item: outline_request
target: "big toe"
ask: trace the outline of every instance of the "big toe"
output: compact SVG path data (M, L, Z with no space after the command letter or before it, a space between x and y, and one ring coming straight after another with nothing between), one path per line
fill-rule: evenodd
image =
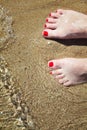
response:
M62 36L61 37L61 32L57 31L59 30L53 29L55 30L49 29L45 29L45 31L44 29L42 33L43 37L48 38L55 38L53 39L59 38L59 40ZM53 28L54 28L54 27L53 26Z
M61 68L61 64L60 60L52 60L48 62L48 67L55 69L57 68Z

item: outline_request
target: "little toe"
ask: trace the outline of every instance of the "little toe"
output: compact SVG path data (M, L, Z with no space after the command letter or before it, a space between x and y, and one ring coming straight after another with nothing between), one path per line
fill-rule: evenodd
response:
M62 84L64 83L62 78L61 80L60 78L59 83Z
M57 9L59 10L55 11L61 15L65 12L64 11L63 9Z
M46 23L44 27L48 29L56 29L57 27L57 25L53 23Z

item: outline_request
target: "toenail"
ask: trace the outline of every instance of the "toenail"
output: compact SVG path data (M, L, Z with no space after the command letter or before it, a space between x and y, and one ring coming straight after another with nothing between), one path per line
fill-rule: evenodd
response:
M52 71L49 73L52 74Z
M49 62L49 67L53 67L54 63L53 65L53 62Z
M48 32L46 31L44 31L43 34L44 36L48 36Z
M59 12L61 16L62 14L63 16L63 12Z
M48 26L45 24L44 27L45 28Z
M48 15L51 16L51 13Z
M48 22L48 19L46 19L46 22Z

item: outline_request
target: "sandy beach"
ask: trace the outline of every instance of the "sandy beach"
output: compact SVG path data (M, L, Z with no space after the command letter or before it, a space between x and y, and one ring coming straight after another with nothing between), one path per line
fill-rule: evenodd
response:
M9 101L8 101L10 97L9 90L4 90L7 88L2 88L0 94L1 92L0 105L0 130L87 130L87 84L82 84L77 86L65 87L61 85L53 79L53 77L49 74L49 70L47 66L48 61L52 59L68 57L83 58L87 57L87 39L67 40L60 40L56 41L44 39L42 36L43 27L45 20L49 13L59 8L68 9L72 9L87 14L87 0L61 0L46 0L14 0L16 1L10 0L0 0L0 5L4 7L5 9L9 11L9 16L12 16L13 22L12 26L14 35L14 42L10 42L7 48L0 49L0 55L3 56L7 64L7 68L10 73L11 71L11 76L15 78L14 84L16 86L14 91L20 89L21 93L21 100L25 105L21 111L25 110L25 107L30 110L27 112L22 112L22 114L26 113L27 118L29 117L30 121L34 123L34 126L28 127L24 124L20 125L17 124L17 121L21 119L20 114L17 116L13 116L18 107L13 104L9 105ZM27 121L27 125L31 125ZM25 124L28 119L25 119ZM7 97L4 96L8 93Z

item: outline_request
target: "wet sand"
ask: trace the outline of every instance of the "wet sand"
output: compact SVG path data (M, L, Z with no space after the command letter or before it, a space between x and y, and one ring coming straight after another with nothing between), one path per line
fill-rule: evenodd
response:
M14 22L13 23L14 32L16 37L15 42L11 44L5 49L0 52L0 53L5 59L8 64L8 67L12 74L12 76L16 78L17 84L19 84L22 92L22 98L26 103L30 110L30 115L32 116L33 120L40 130L87 130L87 84L84 84L72 87L64 87L56 82L50 74L49 76L49 71L47 66L47 62L51 59L61 58L66 57L77 57L82 58L87 57L87 40L65 40L67 41L61 40L56 41L48 40L44 39L41 34L42 32L44 23L46 18L50 12L56 10L57 8L72 9L82 12L87 14L87 0L63 0L61 3L61 0L54 1L52 0L36 0L38 1L32 0L17 0L13 1L9 0L0 0L0 4L8 10L9 10ZM3 123L1 118L1 122L0 127L3 130L7 130L5 124L8 125L8 122ZM8 106L8 100L3 99L6 103L6 108L9 107L9 110L13 113L13 108ZM9 125L8 129L17 129L12 126L14 124L14 120ZM3 118L5 120L5 114ZM19 130L21 128L16 128Z

